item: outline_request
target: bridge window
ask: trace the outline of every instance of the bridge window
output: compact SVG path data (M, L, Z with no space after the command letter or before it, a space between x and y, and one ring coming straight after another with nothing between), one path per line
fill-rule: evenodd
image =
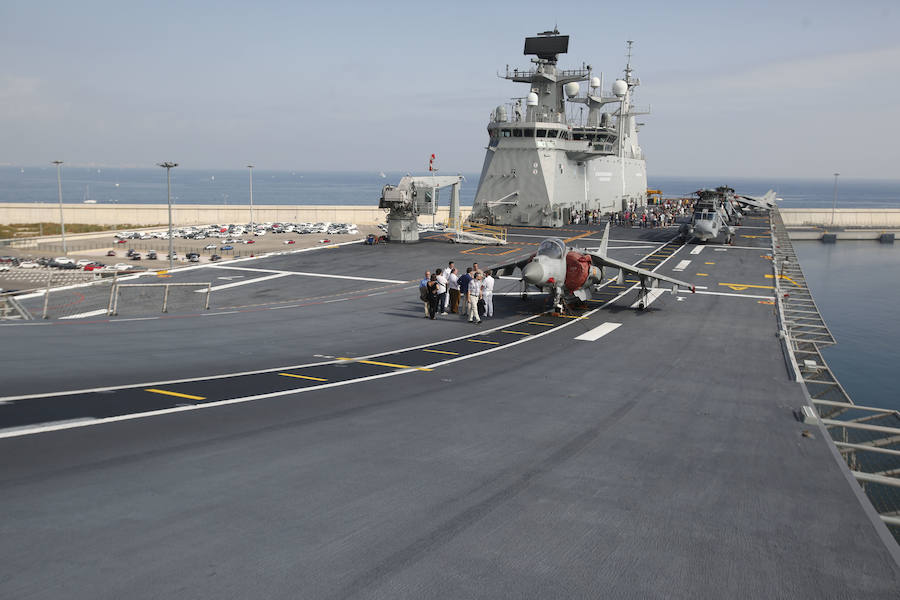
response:
M501 136L505 138L506 138L510 137L511 133L509 129L505 129L501 130Z
M518 129L514 129L513 132L513 137L522 137L522 130Z
M527 128L523 130L523 136L526 137L534 137L534 130L535 129Z
M542 129L538 129L537 131L536 129L536 137L542 138L547 137L547 131Z

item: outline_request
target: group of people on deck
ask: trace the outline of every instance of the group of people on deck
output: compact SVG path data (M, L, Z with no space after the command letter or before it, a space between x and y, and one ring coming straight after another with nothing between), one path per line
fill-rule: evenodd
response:
M426 271L419 285L420 298L424 305L425 317L433 319L438 315L459 314L467 317L470 323L481 323L482 315L487 318L493 317L493 300L494 280L491 270L481 271L476 263L466 268L466 272L460 275L453 261L449 261L448 266L444 268L439 267L433 271Z

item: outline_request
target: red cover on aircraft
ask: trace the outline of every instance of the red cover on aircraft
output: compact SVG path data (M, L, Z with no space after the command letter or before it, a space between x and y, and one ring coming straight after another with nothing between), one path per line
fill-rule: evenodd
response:
M566 269L565 288L571 293L583 286L588 276L592 262L590 256L581 254L573 251L569 251L566 256Z

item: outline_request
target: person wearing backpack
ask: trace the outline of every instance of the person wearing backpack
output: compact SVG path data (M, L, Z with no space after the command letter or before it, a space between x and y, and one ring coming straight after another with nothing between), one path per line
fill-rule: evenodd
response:
M429 318L428 286L431 276L430 271L426 271L425 276L419 283L419 291L420 299L424 304L425 318Z

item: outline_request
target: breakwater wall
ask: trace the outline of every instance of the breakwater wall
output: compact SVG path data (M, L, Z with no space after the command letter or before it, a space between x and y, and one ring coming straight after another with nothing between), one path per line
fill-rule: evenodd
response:
M373 206L316 205L254 205L253 220L257 222L323 222L354 223L360 225L373 225L385 222L386 211ZM168 208L166 204L63 204L65 223L108 225L128 224L138 226L150 226L168 223ZM250 221L249 207L229 205L173 205L173 221L176 226L211 224L246 223ZM17 224L59 221L59 205L50 203L0 203L0 224ZM449 217L449 207L439 207L435 222L446 222ZM461 215L464 219L470 211L470 207L461 207ZM431 216L423 216L419 219L424 225L431 222Z
M900 209L881 209L839 208L834 211L833 222L831 209L807 209L785 208L778 207L785 227L822 226L826 227L831 226L843 228L900 228Z

